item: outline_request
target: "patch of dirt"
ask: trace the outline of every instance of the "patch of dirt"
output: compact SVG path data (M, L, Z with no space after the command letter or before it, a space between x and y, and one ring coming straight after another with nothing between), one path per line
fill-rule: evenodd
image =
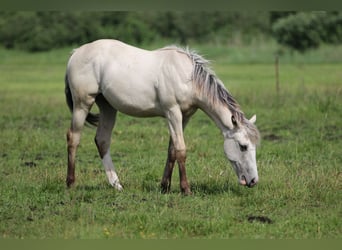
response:
M247 217L247 220L252 223L253 222L255 221L258 222L266 224L272 224L273 222L274 221L269 218L265 216L255 216L251 215Z
M35 162L31 161L26 161L28 162L24 162L23 165L27 167L36 167L37 165Z
M323 135L324 140L331 141L338 141L342 139L342 135L338 127L334 125L329 125L324 127L322 132L324 133L324 137Z
M279 136L275 134L269 134L262 136L262 139L270 141L280 141L282 138Z

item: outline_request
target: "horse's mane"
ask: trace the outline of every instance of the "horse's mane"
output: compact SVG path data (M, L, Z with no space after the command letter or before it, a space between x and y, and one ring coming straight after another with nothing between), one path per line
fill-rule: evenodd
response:
M187 55L193 63L194 67L192 74L192 80L195 85L196 89L200 95L206 95L210 105L222 104L227 106L232 114L239 123L245 126L249 137L255 144L259 142L259 133L255 125L248 120L245 116L238 103L225 87L221 80L217 77L210 67L210 62L196 52L188 48L188 47L184 49L176 46L169 46L162 49L174 49L178 51Z

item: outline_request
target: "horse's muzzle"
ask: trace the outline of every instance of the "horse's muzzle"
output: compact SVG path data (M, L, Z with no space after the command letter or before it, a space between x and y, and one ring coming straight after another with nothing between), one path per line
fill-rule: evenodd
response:
M258 177L255 177L253 178L248 182L245 176L242 176L239 181L240 184L244 186L246 186L250 188L254 187L257 183L258 181Z

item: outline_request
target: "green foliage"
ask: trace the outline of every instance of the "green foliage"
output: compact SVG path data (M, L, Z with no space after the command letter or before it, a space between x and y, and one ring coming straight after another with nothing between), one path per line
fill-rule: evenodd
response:
M72 44L79 41L84 42L89 41L95 38L99 32L96 25L86 14L55 12L51 13L47 12L15 12L2 15L0 25L0 40L6 48L14 48L32 51L43 51Z
M302 52L319 47L322 43L337 44L342 43L342 12L295 12L291 11L283 12L222 12L218 11L186 12L179 11L157 12L58 12L37 12L19 11L17 12L0 12L0 43L6 48L12 48L30 51L44 51L69 45L77 46L97 39L108 38L118 39L134 45L150 44L163 40L171 41L175 43L186 45L190 43L233 44L250 44L261 38L267 38L272 35L281 44Z
M143 20L143 16L136 13L131 13L130 15L126 15L125 17L117 27L111 27L114 31L115 37L119 38L123 41L127 41L127 43L135 44L150 43L157 35L150 25L150 24Z
M243 37L244 41L250 41L252 37L259 33L269 30L269 25L268 14L265 12L256 13L232 12L2 12L0 15L0 42L7 48L14 48L32 51L42 51L69 45L80 45L87 42L102 38L113 38L121 40L134 45L145 44L163 39L171 40L177 43L187 44L189 41L206 42L213 42L222 41L225 43L233 40L235 36Z
M322 38L323 42L329 43L332 44L340 44L342 41L342 12L334 12L330 14L326 14L322 20L322 25L324 28L324 32Z
M273 25L273 32L275 37L279 43L302 52L319 47L323 43L332 43L336 44L342 42L342 13L336 12L328 13L330 12L300 12L278 19Z
M271 11L270 14L270 23L273 24L278 20L282 18L284 18L292 14L294 14L297 12L295 11Z

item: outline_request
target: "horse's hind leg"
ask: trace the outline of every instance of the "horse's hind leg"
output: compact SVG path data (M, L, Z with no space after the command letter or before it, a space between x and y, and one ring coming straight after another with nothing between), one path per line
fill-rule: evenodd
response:
M96 97L96 103L100 110L99 124L97 130L95 138L95 142L97 146L99 154L102 160L103 165L110 184L118 190L122 190L122 187L120 183L111 158L110 153L111 135L113 128L115 124L117 110L111 107L111 106L105 99L102 94Z
M82 128L83 128L86 117L87 117L88 111L85 110L80 108L75 108L72 115L72 121L71 126L67 133L67 137L68 159L68 163L67 174L66 183L69 188L75 181L75 160L77 148L80 142L81 132Z
M176 152L173 144L172 137L170 137L168 150L168 154L166 163L163 176L162 178L161 185L162 193L166 193L170 192L171 186L171 182L172 174L174 166L176 159Z

